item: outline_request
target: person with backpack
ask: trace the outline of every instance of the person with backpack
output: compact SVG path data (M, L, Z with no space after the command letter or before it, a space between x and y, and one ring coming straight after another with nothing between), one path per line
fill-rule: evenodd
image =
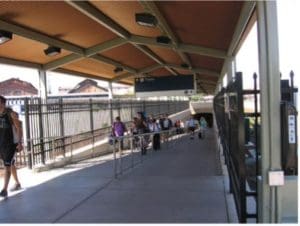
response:
M124 136L124 133L127 132L127 129L124 123L121 121L120 116L118 116L115 118L115 122L113 124L112 131L112 135L115 137L120 137ZM123 151L124 146L123 145L123 139L121 139L120 142L120 147Z
M0 95L0 156L4 163L4 182L2 190L0 192L0 197L6 198L8 194L7 190L9 182L12 172L12 166L14 166L15 159L14 158L16 151L20 151L23 149L22 140L21 138L23 137L21 126L16 113L9 108L6 107L6 98ZM14 131L13 133L14 127L16 135L19 139L15 145L14 138ZM20 188L20 183L18 187ZM13 172L13 174L15 173L17 172Z
M138 112L137 115L136 126L138 134L143 134L149 132L148 129L148 127L146 121L145 114L144 116L143 112ZM148 139L147 141L148 136L143 135L142 137L141 135L141 153L142 155L146 155L147 151Z

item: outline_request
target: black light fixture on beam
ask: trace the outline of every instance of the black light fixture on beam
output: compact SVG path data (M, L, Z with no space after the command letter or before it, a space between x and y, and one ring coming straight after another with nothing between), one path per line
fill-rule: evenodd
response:
M147 13L136 13L135 15L135 19L136 23L137 23L142 26L154 27L157 26L158 21L157 21L156 17L151 14Z
M117 73L115 74L122 72L123 70L123 68L121 67L117 67L114 69L114 73Z
M53 46L49 46L48 48L44 50L44 53L48 56L54 56L60 54L61 50L61 48Z
M156 37L156 42L159 43L163 44L167 44L171 43L171 39L169 37L165 36L160 36Z
M0 44L2 44L11 40L13 35L12 33L4 30L0 30Z
M182 66L180 67L185 68L189 68L189 65L186 63L184 63L180 65Z

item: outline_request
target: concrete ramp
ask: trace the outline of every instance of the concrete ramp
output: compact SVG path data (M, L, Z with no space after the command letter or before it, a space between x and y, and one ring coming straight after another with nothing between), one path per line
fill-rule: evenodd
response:
M113 179L113 172L111 156L101 157L71 165L48 172L37 173L32 176L32 180L40 180L41 182L31 186L29 181L24 182L25 190L17 194L13 194L6 200L0 202L0 222L5 223L228 223L227 211L224 187L220 164L216 150L216 143L213 132L209 130L204 140L192 139L185 135L167 146L163 146L162 150L155 152L149 151L142 163L137 164L133 169L129 169L117 179ZM48 180L42 183L42 178L48 175ZM124 164L130 161L130 157L124 159ZM137 152L135 158L141 158ZM53 174L51 179L48 174Z

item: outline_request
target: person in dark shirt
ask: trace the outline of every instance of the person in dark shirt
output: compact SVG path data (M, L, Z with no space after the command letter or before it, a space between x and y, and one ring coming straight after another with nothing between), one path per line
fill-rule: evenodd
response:
M11 167L14 163L14 156L16 151L21 151L23 148L21 139L19 141L17 144L14 143L13 126L16 130L16 134L19 138L23 138L22 137L22 131L21 126L16 113L10 109L6 107L6 98L0 95L0 156L4 163L4 181L3 188L0 193L0 197L7 198L7 190L11 174Z

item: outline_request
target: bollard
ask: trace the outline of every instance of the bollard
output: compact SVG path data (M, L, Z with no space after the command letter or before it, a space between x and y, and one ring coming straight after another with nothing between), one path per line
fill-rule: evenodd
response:
M116 155L116 143L114 138L113 142L114 146L113 147L113 155L114 159L113 163L114 171L114 177L117 178L117 170Z
M73 153L72 155L73 151L73 138L74 137L70 136L71 140L70 141L70 147L71 145L70 149L71 147L70 153L72 159Z
M134 157L133 153L134 155L133 150L133 137L130 138L130 142L131 156L131 168L135 167L134 166Z
M141 156L140 161L142 164L143 160L142 149L143 147L142 142L143 144L142 140L142 136L139 136L140 140L139 143L140 141L140 147L141 153L140 158Z
M123 171L122 162L122 153L121 142L121 138L118 143L119 155L119 164L120 162L119 167L119 172L121 175Z
M53 137L52 139L52 143L51 141L52 145L52 149L50 153L51 153L51 155L50 159L54 159L53 155L54 156L55 147L54 144L55 146L54 139Z

